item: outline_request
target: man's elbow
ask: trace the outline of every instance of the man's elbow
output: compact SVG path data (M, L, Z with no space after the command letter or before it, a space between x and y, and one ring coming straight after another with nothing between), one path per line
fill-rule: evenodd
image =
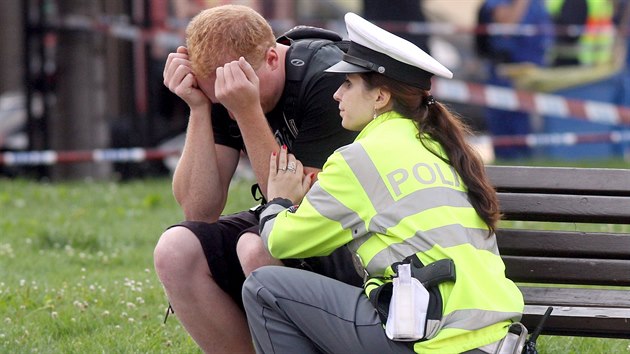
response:
M214 223L219 219L221 212L220 210L217 210L211 206L206 204L202 205L193 201L183 201L177 200L183 212L186 221L200 221L210 223Z
M209 223L213 223L217 222L220 216L220 214L208 213L196 211L190 211L184 210L184 216L186 221L199 221Z

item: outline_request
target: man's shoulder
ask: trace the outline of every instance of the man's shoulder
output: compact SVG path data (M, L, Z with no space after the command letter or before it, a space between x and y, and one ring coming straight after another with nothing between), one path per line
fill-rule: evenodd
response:
M312 38L314 39L301 39L292 42L290 48L287 53L285 67L286 71L285 79L286 79L284 95L297 95L301 97L308 94L312 87L322 85L328 86L330 81L335 91L340 82L341 76L324 72L327 69L342 59L343 51L332 41L325 39Z
M322 71L341 60L343 53L342 47L344 42L331 41L327 39L317 38L309 38L292 41L287 59L289 65L300 66L304 65L309 71L320 70Z

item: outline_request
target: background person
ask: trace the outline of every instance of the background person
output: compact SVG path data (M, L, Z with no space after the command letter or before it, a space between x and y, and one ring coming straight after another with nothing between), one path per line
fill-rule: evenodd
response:
M505 267L498 252L494 231L499 217L497 197L485 174L483 163L466 141L467 130L458 119L429 94L433 74L450 79L451 72L416 46L368 22L351 12L345 18L351 44L347 55L328 71L348 74L335 94L345 128L361 132L354 143L339 149L328 159L316 183L308 190L308 183L300 175L286 171L287 166L294 163L294 157L281 150L278 160L271 156L268 189L269 202L261 214L261 236L274 257L303 257L328 254L346 245L357 254L359 263L369 277L363 289L309 272L273 266L259 268L248 277L243 288L244 305L257 352L262 353L458 353L483 349L492 354L514 320L520 319L524 307L522 295L514 283L505 277ZM382 322L369 299L381 284L391 282L392 264L410 256L417 257L425 266L448 258L455 263L456 280L447 280L427 289L432 294L426 328L427 340L412 342L392 341L386 336Z
M556 35L556 42L551 52L552 66L579 65L592 67L597 65L608 64L612 61L615 32L613 20L614 12L614 5L612 0L547 0L546 5L554 23L561 32ZM576 35L567 33L569 26L579 26L583 29L583 33Z
M545 6L544 0L486 0L479 11L480 24L492 23L514 25L537 25L538 35L489 35L486 56L489 62L487 84L512 88L513 84L509 79L500 75L499 70L501 64L512 63L529 63L541 67L547 66L546 53L553 43L553 36L543 31L553 23ZM491 108L487 108L486 113L486 121L488 130L494 135L524 135L530 133L530 118L528 113ZM495 147L495 154L497 158L509 159L530 157L530 151L528 147L523 146Z
M241 289L245 277L243 269L252 269L261 264L281 264L269 257L268 252L254 255L242 249L243 261L239 262L236 247L238 239L243 232L258 233L258 220L254 211L246 211L226 216L220 216L226 204L229 185L238 163L241 151L246 151L262 193L266 194L269 155L283 145L302 160L305 175L312 180L330 154L338 147L351 142L356 134L343 130L332 95L342 79L322 71L341 58L342 52L335 46L324 46L312 56L301 86L308 87L297 108L291 106L291 112L300 112L294 116L287 113L287 97L298 96L289 91L285 81L293 46L276 43L271 27L257 12L245 6L227 5L204 10L193 19L187 28L187 48L181 47L174 53L169 54L164 70L164 84L185 101L190 109L185 145L173 177L173 192L187 220L163 232L154 252L155 268L177 317L199 346L206 352L242 352L253 351L242 306ZM342 280L357 283L361 282L349 259L337 264L334 257L346 256L348 251L337 253L327 258L305 260L311 269Z

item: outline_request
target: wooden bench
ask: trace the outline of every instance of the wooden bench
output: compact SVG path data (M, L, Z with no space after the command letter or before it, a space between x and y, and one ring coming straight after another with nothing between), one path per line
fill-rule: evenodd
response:
M630 338L630 169L571 168L487 166L487 172L498 193L503 219L497 232L498 246L506 266L506 275L518 284L523 293L526 306L522 321L532 333L548 306L554 308L541 334L621 338Z

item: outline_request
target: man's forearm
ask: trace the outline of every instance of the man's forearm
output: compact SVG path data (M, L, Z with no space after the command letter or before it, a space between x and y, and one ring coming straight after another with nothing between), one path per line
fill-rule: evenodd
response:
M225 204L226 196L221 183L210 117L210 106L197 109L191 109L184 148L178 164L174 173L172 187L175 198L182 208L187 220L192 220L212 222L218 218Z
M273 135L268 123L261 110L251 114L258 117L258 118L248 120L242 123L237 119L242 136L244 141L251 166L263 195L267 196L267 184L269 172L269 162L272 151L278 152L279 148L278 144Z

